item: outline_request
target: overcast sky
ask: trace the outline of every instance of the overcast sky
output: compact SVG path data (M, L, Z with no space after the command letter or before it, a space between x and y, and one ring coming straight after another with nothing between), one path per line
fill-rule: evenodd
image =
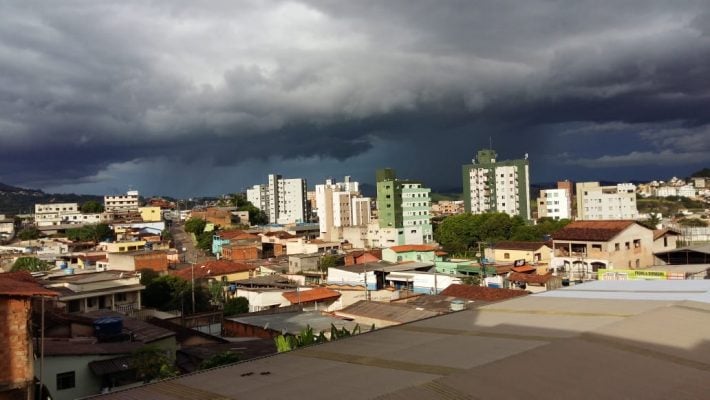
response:
M402 177L417 178L437 189L461 186L461 165L470 162L476 151L492 142L501 160L529 155L533 183L561 179L584 180L665 179L710 165L710 2L637 0L549 1L526 0L452 1L379 0L375 1L82 1L40 2L26 1L0 2L0 182L51 191L105 194L124 192L131 186L146 195L210 195L233 192L266 180L267 173L308 178L310 186L328 177L351 175L362 182L373 182L376 167L394 167Z

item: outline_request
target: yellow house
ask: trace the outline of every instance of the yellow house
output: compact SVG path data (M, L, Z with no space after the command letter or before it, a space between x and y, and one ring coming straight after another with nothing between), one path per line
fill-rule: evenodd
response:
M111 253L124 252L140 250L144 249L146 242L143 240L138 240L134 241L107 242L102 242L101 244L104 248L106 252Z
M160 207L139 207L139 211L144 222L158 222L162 220L162 216Z
M518 260L524 260L529 264L538 264L540 263L549 264L552 257L552 248L543 242L504 241L501 241L486 249L485 254L487 258L501 264L512 263Z

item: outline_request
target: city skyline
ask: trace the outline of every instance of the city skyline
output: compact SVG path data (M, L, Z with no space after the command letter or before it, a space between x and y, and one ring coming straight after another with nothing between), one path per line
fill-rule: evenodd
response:
M392 167L404 178L418 179L435 190L460 187L460 166L469 163L478 150L492 146L502 159L519 159L529 153L531 182L619 180L623 181L683 176L710 165L710 122L705 111L710 105L706 82L710 80L710 5L701 1L665 2L633 0L623 2L577 1L561 7L543 1L519 2L493 1L455 2L359 2L353 4L329 1L176 3L172 2L63 3L47 7L32 1L0 5L0 183L49 191L93 194L124 193L130 186L148 195L159 194L183 197L238 192L259 183L269 172L307 179L309 187L328 178L348 175L359 182L374 184L376 168Z

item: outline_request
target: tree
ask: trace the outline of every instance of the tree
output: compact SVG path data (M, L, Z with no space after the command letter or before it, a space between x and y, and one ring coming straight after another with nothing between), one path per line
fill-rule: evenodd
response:
M86 225L82 227L69 229L66 232L67 238L73 241L92 241L96 243L105 240L111 240L115 238L115 234L108 224L102 223L98 224Z
M198 218L191 218L186 221L184 228L186 232L195 234L196 236L203 233L204 229L206 225L206 221Z
M205 360L200 364L198 369L201 370L217 367L219 366L232 364L240 361L239 355L230 351L227 351L216 355L210 358Z
M138 377L142 379L145 384L155 379L164 379L176 376L177 372L172 359L166 355L164 350L156 346L145 346L133 352L132 359L132 365L135 367Z
M224 306L223 313L225 317L249 312L249 302L247 298L239 296L241 297L232 298L227 300Z
M463 284L467 285L478 286L480 285L481 280L479 276L477 275L472 275L464 277L461 280Z
M159 273L154 270L149 268L145 268L140 270L140 284L146 286L150 284L151 282L160 277Z
M650 229L657 229L657 227L661 222L660 214L656 213L650 213L648 219L641 221L638 222Z
M177 276L171 275L165 275L157 278L148 283L143 292L143 302L147 307L156 308L163 311L176 310L192 311L192 286L191 282ZM196 280L195 285L195 310L198 312L205 311L210 309L209 296L203 287Z
M201 232L197 237L197 241L196 248L203 250L207 252L211 252L212 248L213 236L213 232Z
M324 255L321 259L320 261L319 268L322 272L327 272L328 268L332 268L337 266L337 263L338 259L336 256L332 255Z
M51 267L47 262L34 257L19 257L14 263L11 269L12 272L22 271L35 272L40 272L49 270Z
M41 232L35 227L32 226L24 228L18 232L18 238L24 241L29 240L34 240L39 238L41 234Z
M169 229L164 229L161 233L161 238L164 240L171 241L173 238L172 234Z
M89 214L96 213L100 213L104 212L104 208L101 204L96 201L92 200L90 200L83 203L80 208L81 213Z

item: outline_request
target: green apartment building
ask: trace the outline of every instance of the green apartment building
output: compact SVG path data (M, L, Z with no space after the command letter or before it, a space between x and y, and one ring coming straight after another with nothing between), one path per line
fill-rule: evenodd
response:
M431 223L431 199L430 195L431 189L423 187L421 182L397 179L394 169L378 169L376 173L377 187L377 201L379 224L380 229L389 239L384 241L390 245L421 244L433 242L433 231Z
M472 164L463 165L462 170L464 206L466 211L475 214L490 212L502 212L513 216L517 215L527 220L530 220L530 210L529 163L526 153L525 159L498 161L496 152L492 149L484 149L478 151L477 155Z

